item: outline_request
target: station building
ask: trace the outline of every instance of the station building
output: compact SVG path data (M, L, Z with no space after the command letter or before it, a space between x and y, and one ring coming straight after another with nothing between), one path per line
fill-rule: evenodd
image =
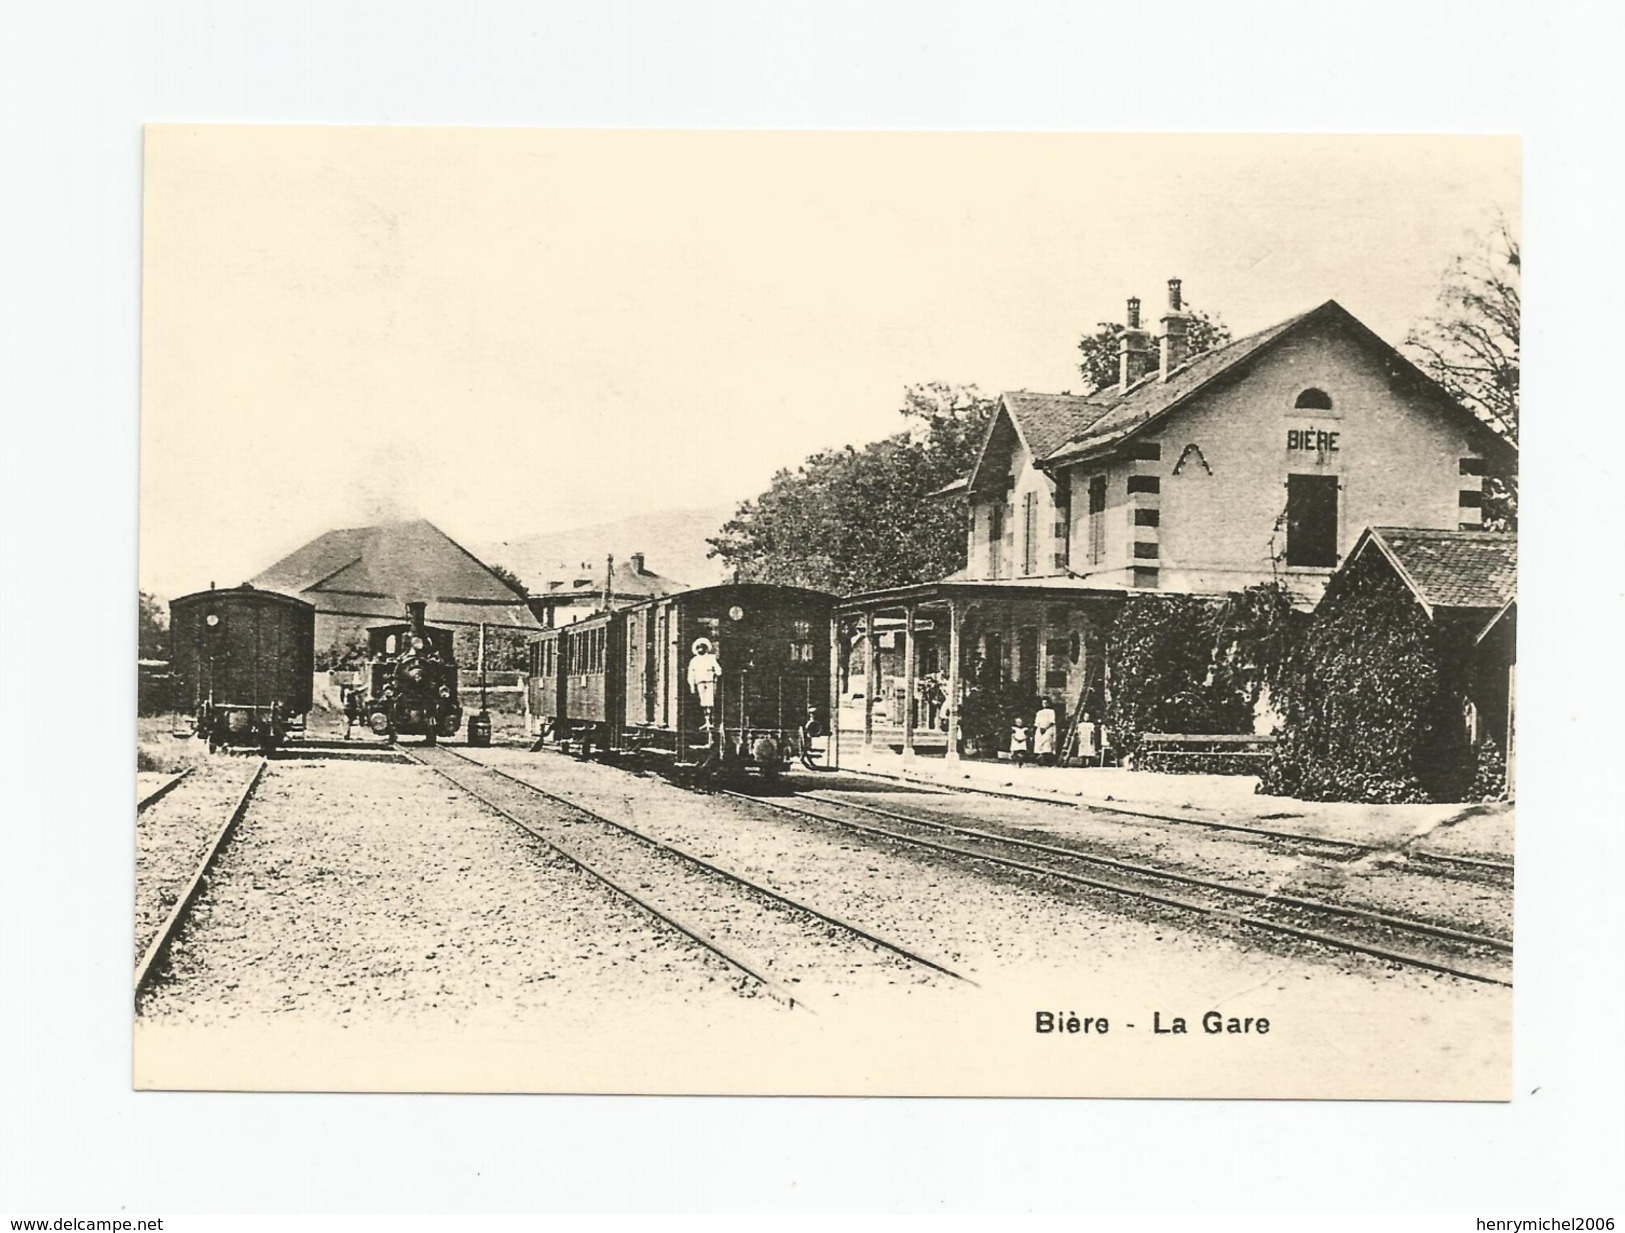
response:
M838 649L859 645L862 740L876 741L876 706L907 754L923 743L946 744L949 758L958 757L957 706L943 707L943 723L919 731L921 658L940 667L939 691L961 699L967 677L1017 682L1045 696L1064 718L1103 683L1104 634L1129 594L1157 592L1220 596L1260 583L1279 582L1307 609L1366 528L1375 525L1462 531L1481 527L1484 475L1510 463L1513 447L1334 300L1192 358L1179 280L1173 279L1157 338L1141 325L1139 300L1129 299L1116 383L1088 394L1002 393L971 473L941 495L964 497L968 508L966 569L935 582L856 595L838 606ZM891 678L884 675L880 639L896 644Z

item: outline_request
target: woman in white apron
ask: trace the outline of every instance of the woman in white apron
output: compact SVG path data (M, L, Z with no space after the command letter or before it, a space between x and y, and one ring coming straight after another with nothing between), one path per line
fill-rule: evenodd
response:
M1042 765L1050 765L1055 762L1057 717L1048 700L1043 699L1035 716L1033 735L1033 752L1035 762Z

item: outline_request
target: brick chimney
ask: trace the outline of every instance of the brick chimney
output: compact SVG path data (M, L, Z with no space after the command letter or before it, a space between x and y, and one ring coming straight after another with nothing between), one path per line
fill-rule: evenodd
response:
M1119 391L1126 390L1148 372L1152 366L1151 355L1151 342L1149 333L1141 328L1140 313L1140 299L1132 296L1127 302L1126 326L1120 336L1119 367Z
M1160 379L1166 381L1170 373L1186 361L1188 354L1188 320L1182 310L1181 279L1173 278L1168 281L1168 310L1162 318L1163 331L1160 355Z
M634 573L640 575L646 572L645 567L645 558L644 553L638 552L630 555L629 562Z

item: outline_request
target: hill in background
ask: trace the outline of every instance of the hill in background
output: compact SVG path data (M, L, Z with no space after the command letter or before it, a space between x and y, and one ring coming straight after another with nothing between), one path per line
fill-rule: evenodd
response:
M510 569L531 590L540 591L548 581L577 575L587 563L587 572L601 571L605 556L612 553L621 564L633 553L642 552L648 569L695 588L722 581L725 575L722 561L708 557L708 538L715 535L735 511L733 505L704 509L668 510L602 524L499 541L485 541L468 545L483 561Z

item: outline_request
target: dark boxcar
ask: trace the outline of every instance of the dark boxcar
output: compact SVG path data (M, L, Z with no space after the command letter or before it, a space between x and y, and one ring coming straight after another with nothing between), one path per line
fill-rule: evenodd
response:
M648 754L677 767L735 768L776 773L807 752L809 734L825 730L829 680L829 626L833 597L820 592L765 584L733 584L700 589L630 606L539 635L531 643L530 703L546 738L576 749ZM695 670L694 661L702 647L712 661Z
M273 749L292 729L300 727L312 704L315 606L295 598L246 586L200 592L175 599L169 604L177 703L195 714L197 735L209 742L211 750L222 745L245 745Z
M692 590L624 610L623 740L627 746L672 756L678 763L717 762L772 772L779 770L804 752L809 732L824 730L829 692L829 626L833 597L821 592L767 584L732 584ZM703 644L717 659L710 714L702 707L701 682L691 679L691 667Z

